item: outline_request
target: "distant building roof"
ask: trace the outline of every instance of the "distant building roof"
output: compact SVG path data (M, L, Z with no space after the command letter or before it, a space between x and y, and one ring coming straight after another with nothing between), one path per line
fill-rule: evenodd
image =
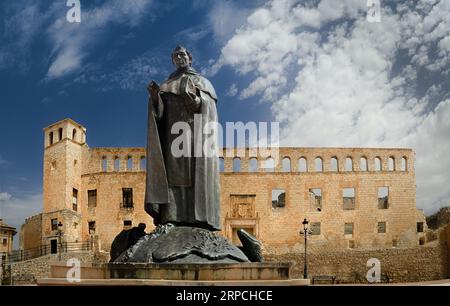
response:
M0 230L6 230L13 231L13 235L15 235L17 232L15 227L10 226L5 223L4 223L3 219L0 219Z

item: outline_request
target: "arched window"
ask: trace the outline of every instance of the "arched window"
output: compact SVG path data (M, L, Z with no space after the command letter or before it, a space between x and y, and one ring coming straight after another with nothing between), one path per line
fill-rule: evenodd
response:
M128 171L132 171L133 169L133 160L131 156L128 156L127 159L127 169Z
M306 172L308 171L307 166L307 161L305 157L301 157L298 162L298 171L301 172Z
M267 172L274 172L275 170L275 160L271 157L269 157L269 158L265 160L265 162L264 167Z
M257 172L258 170L258 162L257 158L251 158L249 161L249 172Z
M146 157L144 156L143 155L140 159L140 170L142 171L146 171Z
M402 157L401 162L401 171L407 171L407 159L406 157Z
M218 161L219 165L219 172L224 172L225 170L225 162L223 157L219 157Z
M106 172L107 170L107 160L106 156L103 156L102 159L102 171Z
M53 132L50 132L49 135L49 144L52 145L53 143Z
M390 156L392 157L389 157L388 162L388 167L389 171L394 171L395 169L395 161L394 157Z
M291 172L291 162L290 158L286 157L284 159L283 157L282 164L282 171L285 172Z
M73 129L72 134L72 140L76 141L77 132L76 129Z
M60 128L58 130L58 140L61 141L63 136L63 130L64 129Z
M353 171L353 161L351 157L347 157L345 161L345 171Z
M114 160L114 169L115 171L119 171L120 169L120 161L119 157L116 156Z
M375 157L374 161L375 165L375 171L380 171L382 170L382 166L381 159L380 157Z
M338 165L338 161L337 157L332 157L330 161L330 171L336 172L339 171Z
M236 156L233 160L233 172L240 172L241 170L241 159L237 157Z
M323 172L323 161L321 157L316 157L315 160L315 171L318 172Z
M360 160L360 171L368 171L368 169L367 158L365 157L361 157Z

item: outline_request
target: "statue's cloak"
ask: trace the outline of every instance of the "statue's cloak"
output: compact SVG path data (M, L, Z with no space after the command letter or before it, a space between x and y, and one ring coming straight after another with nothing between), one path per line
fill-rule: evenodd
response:
M220 230L220 184L219 180L217 130L213 128L214 136L201 134L205 125L216 127L217 121L217 98L214 88L208 80L200 75L191 68L183 70L177 70L160 87L157 101L149 100L148 119L147 156L147 171L145 201L145 209L153 218L156 225L172 222L185 225L199 226L214 230ZM177 157L172 154L171 150L172 142L181 135L171 133L171 128L175 122L186 122L190 126L192 133L189 138L191 143L190 156ZM183 85L187 77L192 83L201 101L200 105L194 113L186 108L186 103L183 97ZM201 118L200 128L194 128L194 114L197 119ZM213 154L206 154L202 151L205 146L212 148ZM202 153L194 152L195 146ZM193 139L200 139L196 144ZM178 199L182 197L182 202Z

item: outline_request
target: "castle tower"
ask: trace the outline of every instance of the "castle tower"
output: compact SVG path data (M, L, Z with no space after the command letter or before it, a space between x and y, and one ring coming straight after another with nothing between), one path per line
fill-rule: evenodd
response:
M70 119L65 119L43 129L45 138L44 142L43 189L43 205L42 236L43 244L50 244L53 249L62 241L67 242L75 242L80 240L81 234L81 214L79 202L80 194L83 157L88 149L86 143L86 129L81 125Z

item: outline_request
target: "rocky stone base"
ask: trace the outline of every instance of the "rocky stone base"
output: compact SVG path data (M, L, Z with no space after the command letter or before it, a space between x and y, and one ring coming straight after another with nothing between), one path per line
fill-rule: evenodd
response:
M171 224L158 226L153 232L141 238L135 245L131 247L114 260L115 263L186 263L193 264L216 263L230 263L249 262L248 257L237 247L231 244L224 238L215 234L208 230L200 228L183 226L175 226Z

